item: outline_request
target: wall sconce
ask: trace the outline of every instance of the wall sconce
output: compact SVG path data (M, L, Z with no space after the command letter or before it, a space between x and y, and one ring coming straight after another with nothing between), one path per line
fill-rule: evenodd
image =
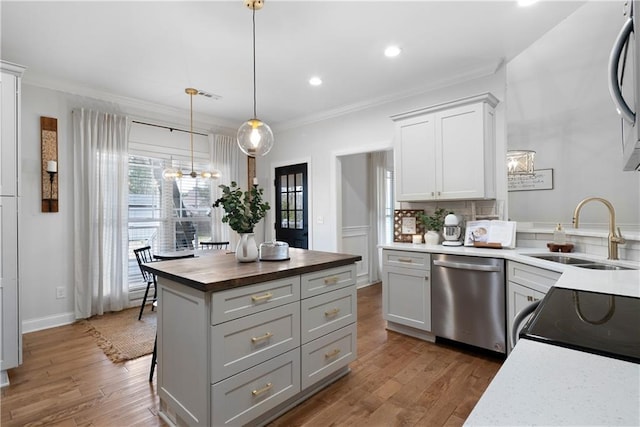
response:
M509 176L520 175L534 175L534 165L535 151L529 150L509 150L507 153L507 171Z
M42 191L41 202L41 212L58 212L58 152L57 129L57 118L41 117L41 187Z

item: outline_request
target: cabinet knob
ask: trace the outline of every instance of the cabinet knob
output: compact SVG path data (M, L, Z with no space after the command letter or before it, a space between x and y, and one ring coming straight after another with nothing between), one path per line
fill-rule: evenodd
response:
M534 300L532 296L527 296L527 301L532 302Z
M436 195L435 194L434 192L431 192L431 195L432 197Z
M437 193L438 196L441 196L441 192L439 190Z

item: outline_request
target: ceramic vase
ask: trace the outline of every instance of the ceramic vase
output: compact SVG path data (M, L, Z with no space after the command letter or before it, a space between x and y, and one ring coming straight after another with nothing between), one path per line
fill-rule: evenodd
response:
M426 245L435 245L439 244L440 240L440 233L436 231L430 230L425 233L424 237Z
M237 245L235 254L237 261L242 262L253 262L257 260L259 254L257 245L255 239L255 233L240 233L240 239Z

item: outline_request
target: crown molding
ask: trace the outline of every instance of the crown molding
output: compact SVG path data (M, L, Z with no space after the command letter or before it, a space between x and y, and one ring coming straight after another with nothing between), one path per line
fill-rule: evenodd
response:
M82 86L66 81L54 79L33 73L25 73L22 83L28 85L61 92L68 94L90 98L114 104L120 108L123 113L132 115L139 119L158 122L160 121L169 125L184 127L190 110L150 102L134 98L118 95L88 87ZM235 136L238 124L232 121L202 113L194 112L194 127L205 132L221 133ZM176 117L185 117L185 122L176 122Z
M361 102L348 105L334 109L311 115L305 116L292 120L274 124L274 132L278 132L296 128L322 121L353 113L385 104L420 95L439 89L479 78L495 74L500 68L505 60L501 59L498 61L492 62L484 66L421 86L406 91L374 98Z

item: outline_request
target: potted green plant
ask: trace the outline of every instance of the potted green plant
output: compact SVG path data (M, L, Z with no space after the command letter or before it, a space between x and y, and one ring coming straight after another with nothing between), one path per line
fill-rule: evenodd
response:
M219 186L222 190L222 196L215 201L213 205L214 208L222 206L225 212L222 218L222 223L228 223L232 230L240 234L240 240L236 249L236 258L241 262L248 262L255 261L258 256L258 250L255 240L254 229L255 225L263 219L270 208L269 202L263 201L263 196L264 190L255 186L249 190L243 192L234 180L230 186L224 185Z
M423 212L416 214L416 218L419 223L423 225L426 231L424 238L426 244L431 245L438 244L440 240L440 234L443 229L445 216L452 212L438 207L431 216Z

